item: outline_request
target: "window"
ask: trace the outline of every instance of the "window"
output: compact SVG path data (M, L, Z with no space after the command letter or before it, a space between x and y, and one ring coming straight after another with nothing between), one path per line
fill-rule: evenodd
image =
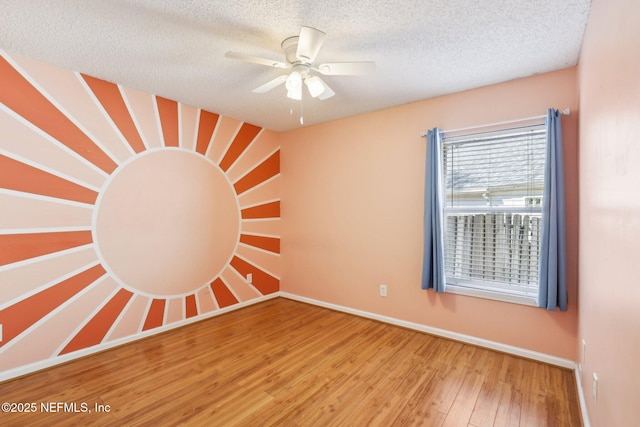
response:
M467 135L443 135L444 239L445 278L448 291L534 305L538 290L538 272L540 256L540 237L545 164L546 126L542 123L533 125Z

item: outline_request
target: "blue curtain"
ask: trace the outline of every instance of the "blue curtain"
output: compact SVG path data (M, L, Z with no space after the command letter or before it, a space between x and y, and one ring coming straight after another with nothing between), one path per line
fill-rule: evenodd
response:
M444 250L443 223L442 218L443 214L442 175L442 141L439 129L435 128L427 132L427 139L425 185L424 239L423 267L422 278L422 289L432 288L436 292L445 292L444 262Z
M539 290L537 302L539 307L555 310L558 306L562 312L567 310L566 259L565 197L561 123L560 114L557 110L548 109L546 121L547 125L545 180L545 186L543 196L543 209L541 235L541 255L539 275Z

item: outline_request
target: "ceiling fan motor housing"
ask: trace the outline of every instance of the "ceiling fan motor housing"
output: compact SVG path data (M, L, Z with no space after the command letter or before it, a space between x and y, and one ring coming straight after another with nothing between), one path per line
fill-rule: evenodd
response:
M282 50L284 51L287 62L291 64L294 64L298 62L302 62L296 55L297 51L299 36L292 36L282 41L281 46Z

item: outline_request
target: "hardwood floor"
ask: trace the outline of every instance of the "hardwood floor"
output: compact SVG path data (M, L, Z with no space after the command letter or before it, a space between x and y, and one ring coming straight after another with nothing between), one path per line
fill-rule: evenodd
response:
M560 427L581 425L574 375L571 371L465 344L281 298L277 298L17 379L0 384L0 402L37 403L37 413L0 413L0 424L20 426L91 425L301 426L401 426L408 425L470 427L497 426L547 426ZM52 406L60 412L43 412L41 404ZM96 404L108 406L109 412L96 412ZM67 403L67 408L57 406L51 402ZM77 412L69 412L73 403L77 405Z

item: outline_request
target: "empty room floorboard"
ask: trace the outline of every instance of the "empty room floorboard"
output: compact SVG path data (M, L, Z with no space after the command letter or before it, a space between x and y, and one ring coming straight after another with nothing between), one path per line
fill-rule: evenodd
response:
M573 371L284 298L276 298L127 344L0 384L0 402L57 402L109 406L107 412L0 413L1 425L198 425L221 426L376 426L576 426L582 426Z

